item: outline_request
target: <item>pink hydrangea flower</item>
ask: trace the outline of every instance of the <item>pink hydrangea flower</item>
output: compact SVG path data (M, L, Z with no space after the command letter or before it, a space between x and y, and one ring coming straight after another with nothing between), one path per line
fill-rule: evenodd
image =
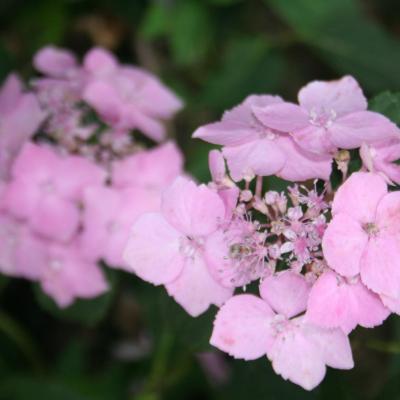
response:
M371 143L392 138L399 138L400 133L396 125L381 114L367 110L367 101L356 80L350 76L346 76L336 81L315 81L308 84L299 91L298 97L299 105L286 102L281 102L274 104L266 104L261 107L254 108L253 112L262 123L271 128L284 132L290 133L299 145L306 150L319 154L333 153L337 148L348 149L359 148L363 142Z
M99 186L93 186L85 190L83 198L83 203L84 207L82 220L83 222L83 231L81 235L80 245L82 253L88 259L94 261L102 259L111 267L119 267L130 270L122 258L123 251L128 240L131 227L138 217L146 212L159 211L161 193L141 188L131 188L117 189L109 187Z
M76 156L61 156L48 146L31 143L26 143L13 165L12 172L12 179L6 191L4 200L6 209L14 216L28 221L30 225L36 232L49 238L61 241L69 241L77 231L80 219L80 213L78 203L81 199L83 190L87 186L93 184L101 184L106 176L105 171L84 158Z
M116 129L123 130L139 129L155 141L161 141L165 136L165 129L160 120L169 118L182 108L182 102L165 86L153 75L142 69L131 66L120 65L112 54L103 49L95 48L87 53L84 60L84 68L88 75L88 81L83 92L83 99L96 110L99 115L108 123Z
M31 138L38 128L44 118L44 114L41 110L34 94L30 93L24 93L22 83L16 75L10 74L0 90L0 118L1 122L0 127L0 179L7 179L9 175L11 165L24 143Z
M307 320L316 325L327 328L341 328L344 333L348 334L358 325L369 328L382 324L391 312L383 305L378 295L367 289L358 276L351 278L344 278L340 276L332 271L325 271L318 279L312 288L309 297L306 315Z
M368 171L380 173L386 178L389 184L393 184L394 183L400 185L400 166L394 163L400 159L400 140L390 140L384 142L371 145L364 143L363 144L360 149L360 155L363 162L363 165Z
M146 188L150 190L159 191L164 189L172 183L174 179L182 173L183 169L183 156L181 152L174 142L170 141L149 150L143 150L122 159L114 162L112 166L112 183L114 187L120 188L139 187Z
M329 224L324 235L322 245L324 255L330 267L344 277L352 277L360 273L362 283L382 298L384 304L388 306L393 312L399 312L400 296L400 192L394 192L388 193L386 182L381 176L371 173L359 172L351 175L349 179L340 187L335 196L332 206L333 219Z
M323 380L327 366L340 369L349 369L353 367L353 362L349 340L340 329L326 329L315 326L306 321L304 317L293 318L305 309L309 288L304 278L289 271L285 271L263 283L260 289L261 298L254 295L246 294L237 295L228 300L220 309L215 319L213 332L210 340L211 344L237 358L248 360L253 360L266 355L271 362L275 372L308 390L313 389Z
M76 298L91 298L96 297L104 293L108 290L108 284L99 266L94 262L89 262L84 260L75 241L65 245L60 245L53 242L47 243L43 241L43 251L42 258L30 260L32 267L38 269L44 257L46 261L41 265L42 271L40 279L41 287L46 294L53 298L59 307L64 308L72 304Z
M206 125L199 128L194 132L193 137L202 139L214 144L223 145L222 152L227 161L231 177L236 181L243 179L250 179L256 175L265 176L276 174L286 180L299 181L315 178L328 179L331 171L331 158L318 156L301 149L282 129L274 130L269 128L261 122L254 112L255 109L275 105L284 104L282 99L277 96L262 95L257 96L253 95L246 98L243 103L229 111L225 112L221 121Z
M207 310L211 304L222 305L232 294L232 290L221 285L212 277L204 257L204 242L208 236L217 230L225 215L224 203L216 193L204 185L197 186L191 181L185 178L177 178L173 184L164 192L161 205L161 213L149 213L140 217L133 226L129 240L124 253L124 259L133 271L141 278L156 285L165 285L168 292L190 315L197 316Z

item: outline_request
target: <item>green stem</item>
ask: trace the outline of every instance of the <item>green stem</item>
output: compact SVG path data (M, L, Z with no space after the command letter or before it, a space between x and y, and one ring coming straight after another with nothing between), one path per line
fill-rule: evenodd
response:
M20 324L5 313L4 311L0 310L0 332L3 332L8 338L14 342L29 362L36 373L41 374L43 371L43 365L41 361L41 358L33 339Z

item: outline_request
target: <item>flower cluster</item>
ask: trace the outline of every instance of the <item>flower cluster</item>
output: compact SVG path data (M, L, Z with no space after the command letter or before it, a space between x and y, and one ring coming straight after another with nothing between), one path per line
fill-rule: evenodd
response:
M181 176L163 193L160 212L143 214L134 225L124 253L124 260L139 277L156 285L164 285L169 293L191 316L198 316L212 304L219 306L209 343L236 358L252 360L266 355L276 373L308 390L317 386L324 377L327 366L347 370L354 366L348 334L358 325L369 328L382 324L391 312L400 313L400 192L389 191L388 186L399 182L399 167L394 163L400 156L400 129L382 114L367 110L367 101L359 85L351 76L332 82L314 81L301 89L298 96L299 104L289 103L276 96L254 94L224 114L221 121L202 126L194 132L194 137L222 146L222 150L212 150L208 159L213 182L199 185ZM271 190L271 175L293 182L282 192ZM348 177L350 158L356 156L358 148L363 167ZM343 181L335 192L332 177L341 172Z
M30 91L24 91L20 79L13 74L8 78L0 92L0 271L8 275L38 281L44 291L61 307L69 306L76 298L90 298L108 291L108 283L99 264L100 259L110 267L127 268L121 256L132 224L141 213L160 210L160 194L182 171L183 158L179 150L173 142L165 142L147 150L137 141L133 131L137 130L158 141L165 138L165 128L163 122L181 108L181 101L154 76L138 67L119 65L113 55L102 49L96 48L87 53L81 67L70 51L49 47L39 51L34 58L34 65L43 75L33 80Z

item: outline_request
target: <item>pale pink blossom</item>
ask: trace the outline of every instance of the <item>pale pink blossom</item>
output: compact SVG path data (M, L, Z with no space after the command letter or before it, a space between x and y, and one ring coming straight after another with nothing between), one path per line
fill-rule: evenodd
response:
M266 355L271 362L274 372L310 391L319 384L324 378L327 366L340 369L349 369L353 367L353 362L350 345L347 337L338 329L325 329L310 324L302 317L292 318L304 309L307 301L308 292L305 281L299 286L306 290L297 291L297 282L288 275L283 279L275 283L272 278L261 291L262 298L248 294L237 295L228 300L221 308L217 314L212 335L210 340L211 344L237 358L248 360L253 360ZM264 297L270 290L274 292L277 296ZM276 314L274 309L278 305L280 314ZM269 304L269 300L273 300L273 304ZM294 274L289 271L284 274Z
M161 206L161 213L148 213L140 217L133 226L129 240L124 253L124 259L129 266L139 277L156 285L165 285L168 292L190 315L196 316L206 311L211 304L221 305L231 296L232 290L221 285L212 277L204 257L204 243L206 238L217 230L225 215L224 203L216 193L204 185L197 186L186 178L177 178L174 182L163 194Z
M88 77L83 93L83 98L113 128L126 131L134 129L138 129L155 141L160 141L166 136L165 128L161 121L171 117L182 108L182 102L155 76L141 68L119 64L112 54L102 48L94 48L86 54L83 64Z
M262 106L253 109L255 115L264 125L276 130L289 133L303 149L319 154L332 154L337 148L352 149L360 147L363 142L372 143L385 139L400 138L400 133L395 124L381 114L367 110L367 101L356 80L350 76L346 76L336 81L313 81L302 88L299 92L298 97L299 105L281 102Z
M236 181L243 179L251 179L256 175L264 176L275 175L287 180L296 181L301 181L314 178L328 179L331 171L331 158L312 154L302 149L293 141L289 135L281 130L272 130L262 123L254 113L254 109L278 104L284 104L280 97L267 95L259 96L254 95L246 98L243 103L224 113L221 121L202 126L194 132L193 137L202 139L214 144L223 145L222 152L227 161L228 166L232 179Z
M94 262L89 262L84 260L75 241L65 245L57 244L53 242L49 243L43 242L43 253L45 258L40 279L40 283L43 290L46 294L53 298L57 305L62 308L67 307L73 303L76 298L82 298L86 299L96 297L104 293L108 290L108 284L99 266ZM39 268L40 259L32 259L31 264L33 268Z
M397 308L395 304L400 302L400 192L388 192L385 180L379 175L371 173L359 172L351 175L349 179L340 187L335 196L332 206L333 219L329 224L324 235L322 244L324 255L330 267L342 276L351 277L360 274L362 283L374 292L381 296L385 304L396 313ZM384 299L388 299L387 304Z
M20 219L26 220L34 231L48 238L63 241L69 241L78 230L80 219L79 203L82 198L83 189L89 185L102 183L106 176L105 171L89 161L79 156L62 156L49 146L42 144L26 143L12 167L12 178L6 190L4 202L6 208L11 214Z

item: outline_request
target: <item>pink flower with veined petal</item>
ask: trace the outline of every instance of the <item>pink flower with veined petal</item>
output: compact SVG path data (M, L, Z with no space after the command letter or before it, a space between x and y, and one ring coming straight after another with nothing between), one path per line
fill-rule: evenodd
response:
M323 252L329 266L342 276L351 277L360 274L362 283L374 292L381 296L383 303L394 312L400 312L400 192L394 192L388 193L386 182L381 176L373 173L358 172L353 174L339 189L336 194L332 206L333 218L326 229L322 243Z
M305 309L309 288L303 276L286 271L270 278L261 285L260 292L262 298L252 295L245 294L237 295L228 300L220 309L215 319L213 332L210 340L211 344L237 358L248 360L253 360L266 355L271 361L275 372L308 390L313 389L323 380L327 366L340 369L349 369L353 367L353 362L349 340L340 329L325 329L309 324L304 317L292 318Z
M225 112L221 121L200 127L194 132L193 137L202 139L211 143L223 145L222 152L227 161L231 177L236 181L243 179L250 179L255 175L266 176L275 174L284 179L294 181L298 180L302 181L313 178L328 179L331 171L331 158L319 156L308 152L300 148L289 135L281 130L272 130L262 123L254 113L254 109L283 104L283 100L279 96L259 95L254 95L246 98L243 103L229 111Z
M101 186L95 186L86 189L83 198L83 231L81 235L80 246L82 253L88 259L94 261L101 259L105 260L110 267L119 267L130 270L122 258L123 251L128 240L131 227L138 217L146 212L159 211L161 193L136 187L120 189Z
M349 279L343 278L332 271L325 271L318 279L312 288L309 297L306 315L307 320L321 327L332 328L340 327L344 333L348 334L358 325L369 328L382 324L391 312L383 305L379 296L366 288L360 280L358 276Z
M20 79L16 75L11 74L4 83L0 91L0 179L4 179L9 178L11 165L24 143L34 134L43 120L45 115L41 110L35 96L31 93L24 93Z
M39 145L32 143L27 143L20 153L13 166L12 173L12 179L6 190L4 202L6 209L17 218L27 220L33 230L48 238L63 241L69 241L77 231L79 224L80 214L78 206L82 196L83 189L87 186L93 184L100 184L105 180L106 174L104 170L84 158L77 156L62 156L46 145Z
M197 316L206 311L211 304L222 305L232 294L232 289L226 288L215 281L209 271L205 260L203 247L205 239L212 233L217 230L225 215L224 203L216 193L204 185L197 186L191 181L180 177L164 192L161 205L161 213L150 213L142 215L133 226L129 240L124 253L124 259L133 271L141 278L156 285L165 285L168 292L190 315Z
M165 136L165 129L160 120L169 118L182 108L182 102L165 86L155 76L144 70L136 67L120 65L111 53L103 49L95 48L86 54L84 61L84 68L88 75L88 82L83 91L83 99L96 110L99 115L115 129L126 131L127 130L138 129L155 141L161 141Z
M360 149L360 155L363 162L363 165L368 171L380 173L385 177L386 177L389 184L393 184L393 182L400 185L400 165L398 165L394 162L400 159L400 140L391 140L371 145L363 144Z
M336 81L315 81L308 84L299 91L298 97L299 105L286 102L282 102L255 108L254 113L261 122L270 128L285 132L290 133L297 143L306 150L319 154L333 153L337 148L348 149L359 148L363 142L371 143L387 139L400 137L400 133L395 124L381 114L367 110L367 101L356 80L350 76L346 76Z

